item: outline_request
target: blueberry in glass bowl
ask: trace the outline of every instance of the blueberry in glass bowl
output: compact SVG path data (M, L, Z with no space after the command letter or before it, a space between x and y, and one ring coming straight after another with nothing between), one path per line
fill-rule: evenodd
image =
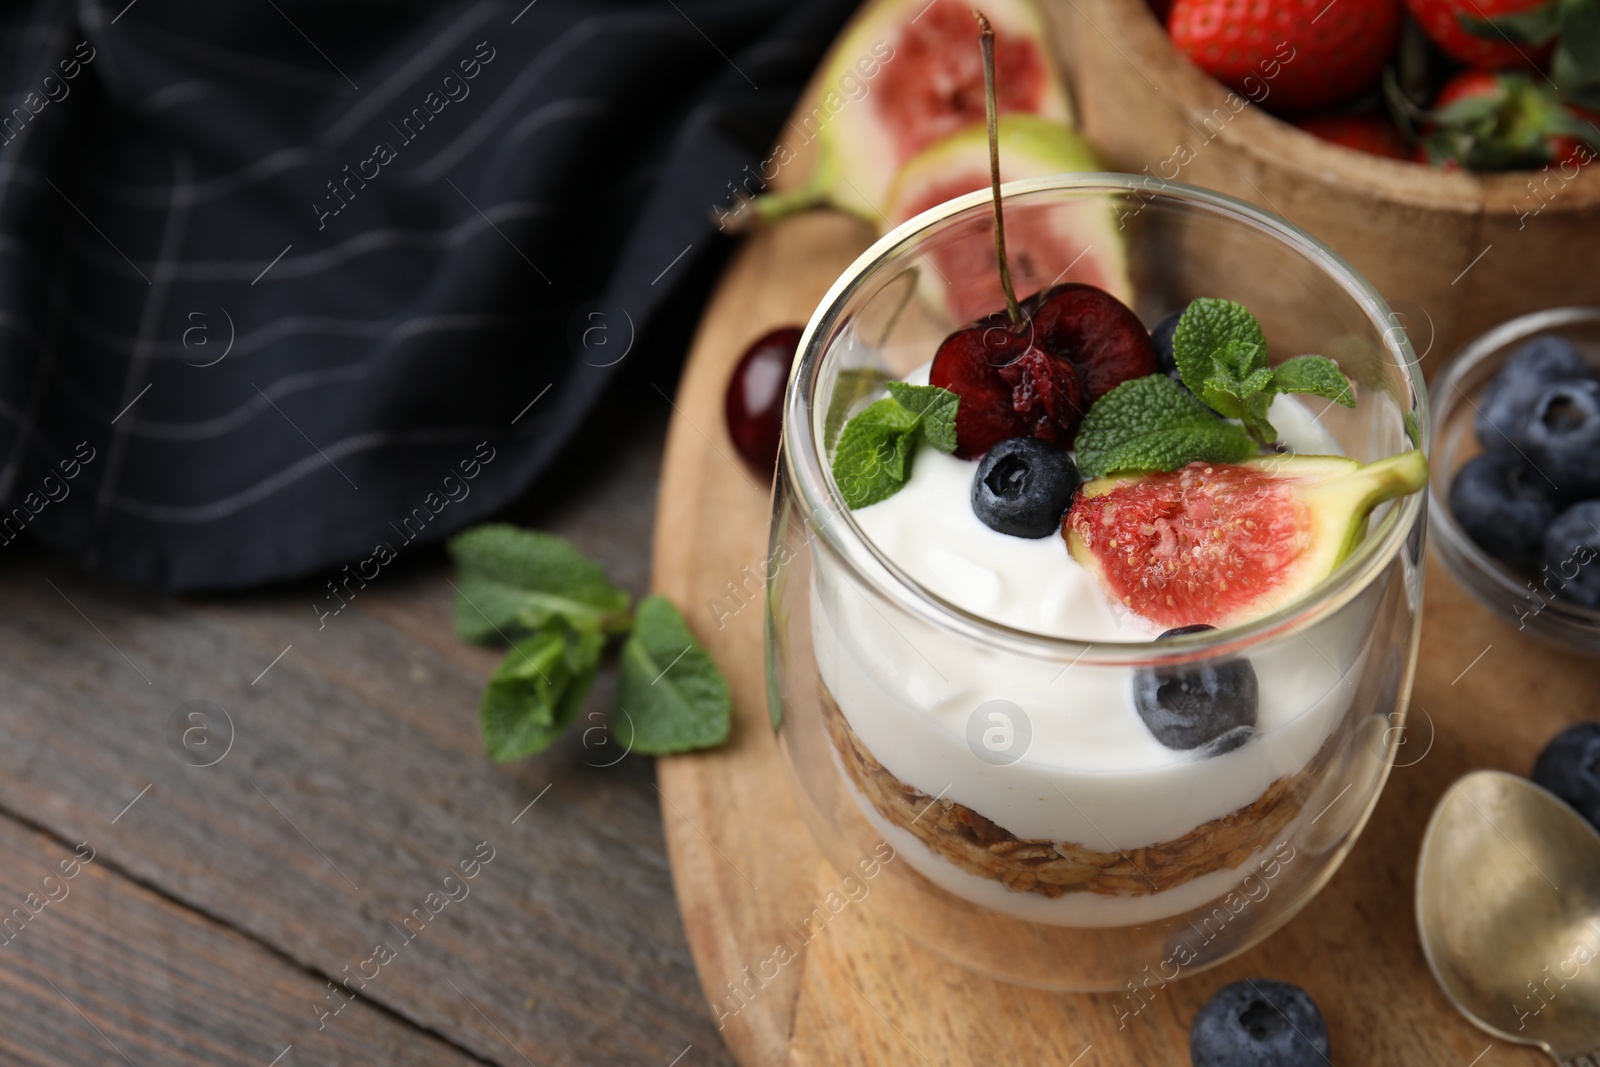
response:
M1600 653L1600 307L1549 309L1512 319L1471 342L1438 378L1432 391L1436 413L1431 442L1430 522L1435 553L1457 581L1517 629L1591 653Z

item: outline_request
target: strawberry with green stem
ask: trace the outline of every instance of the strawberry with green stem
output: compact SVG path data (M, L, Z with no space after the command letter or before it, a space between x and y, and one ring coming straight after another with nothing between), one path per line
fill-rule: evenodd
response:
M1419 159L1447 167L1456 166L1475 171L1581 166L1593 160L1600 145L1600 115L1565 101L1552 86L1523 73L1467 70L1445 84L1426 113L1410 107L1395 93L1390 94L1397 107L1420 124Z

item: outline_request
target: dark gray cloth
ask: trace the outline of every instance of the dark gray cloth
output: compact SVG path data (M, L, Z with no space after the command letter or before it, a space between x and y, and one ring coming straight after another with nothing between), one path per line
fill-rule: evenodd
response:
M806 78L853 5L849 0L687 0L437 3L119 1L15 5L0 15L0 75L7 93L0 145L0 544L31 536L113 577L175 590L242 587L398 553L491 514L526 489L601 399L609 380L663 351L676 359L685 338L650 333L675 285L722 247L711 214L766 149Z

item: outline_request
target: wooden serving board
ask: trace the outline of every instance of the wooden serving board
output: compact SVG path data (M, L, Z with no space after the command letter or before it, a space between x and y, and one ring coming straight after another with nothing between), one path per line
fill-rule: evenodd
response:
M774 327L807 323L826 291L875 237L868 225L826 210L790 219L747 236L707 307L679 386L666 448L656 521L652 584L675 601L728 676L736 705L731 741L719 750L659 760L657 777L677 899L709 1008L730 1051L747 1067L877 1064L975 1065L1187 1065L1189 1027L1196 1011L1221 986L1246 977L1294 981L1315 996L1329 1024L1333 1065L1529 1067L1549 1062L1536 1050L1492 1040L1457 1014L1433 982L1415 934L1413 895L1417 849L1434 804L1456 777L1483 766L1527 774L1539 749L1559 730L1595 711L1600 664L1522 636L1473 600L1429 558L1423 632L1406 740L1376 811L1341 870L1303 912L1259 947L1223 965L1163 987L1145 1008L1118 1026L1127 998L1113 994L1060 994L998 983L949 963L917 945L874 913L870 897L843 907L789 963L777 947L801 944L792 929L838 887L840 878L818 850L791 796L766 706L763 648L763 574L768 552L771 486L744 466L727 433L722 409L727 377L749 343ZM812 161L808 145L774 184L792 188Z
M722 408L726 378L746 344L772 327L806 321L829 285L872 239L865 226L836 214L822 213L791 220L746 239L709 306L680 386L667 445L656 531L653 584L676 601L730 678L735 700L734 735L721 750L661 760L658 773L677 896L706 997L733 1054L745 1065L807 1064L1187 1064L1187 1030L1196 1010L1221 984L1259 975L1295 982L1313 993L1328 1020L1335 1065L1532 1065L1548 1062L1533 1050L1493 1041L1457 1015L1436 987L1419 948L1413 917L1413 879L1420 838L1433 806L1450 781L1473 768L1495 767L1525 774L1547 738L1593 711L1598 664L1522 636L1475 602L1440 568L1429 562L1423 637L1406 743L1374 816L1345 865L1321 894L1281 931L1238 959L1167 987L1120 1031L1115 994L1055 994L1000 984L943 962L873 915L870 898L845 908L772 980L774 950L838 882L801 820L779 760L764 697L760 579L767 548L770 490L743 467L725 430ZM727 983L758 990L741 1009Z

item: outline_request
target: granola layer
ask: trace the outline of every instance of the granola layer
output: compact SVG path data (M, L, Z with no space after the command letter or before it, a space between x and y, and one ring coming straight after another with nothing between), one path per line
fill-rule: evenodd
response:
M1071 892L1139 896L1161 892L1217 870L1237 868L1275 839L1300 811L1303 791L1310 788L1313 766L1274 781L1255 801L1172 840L1130 850L1103 852L1072 842L1020 838L963 804L929 795L902 781L882 766L848 724L834 699L822 686L823 713L835 748L854 783L884 818L920 839L929 849L970 873L999 881L1011 889L1057 898Z

